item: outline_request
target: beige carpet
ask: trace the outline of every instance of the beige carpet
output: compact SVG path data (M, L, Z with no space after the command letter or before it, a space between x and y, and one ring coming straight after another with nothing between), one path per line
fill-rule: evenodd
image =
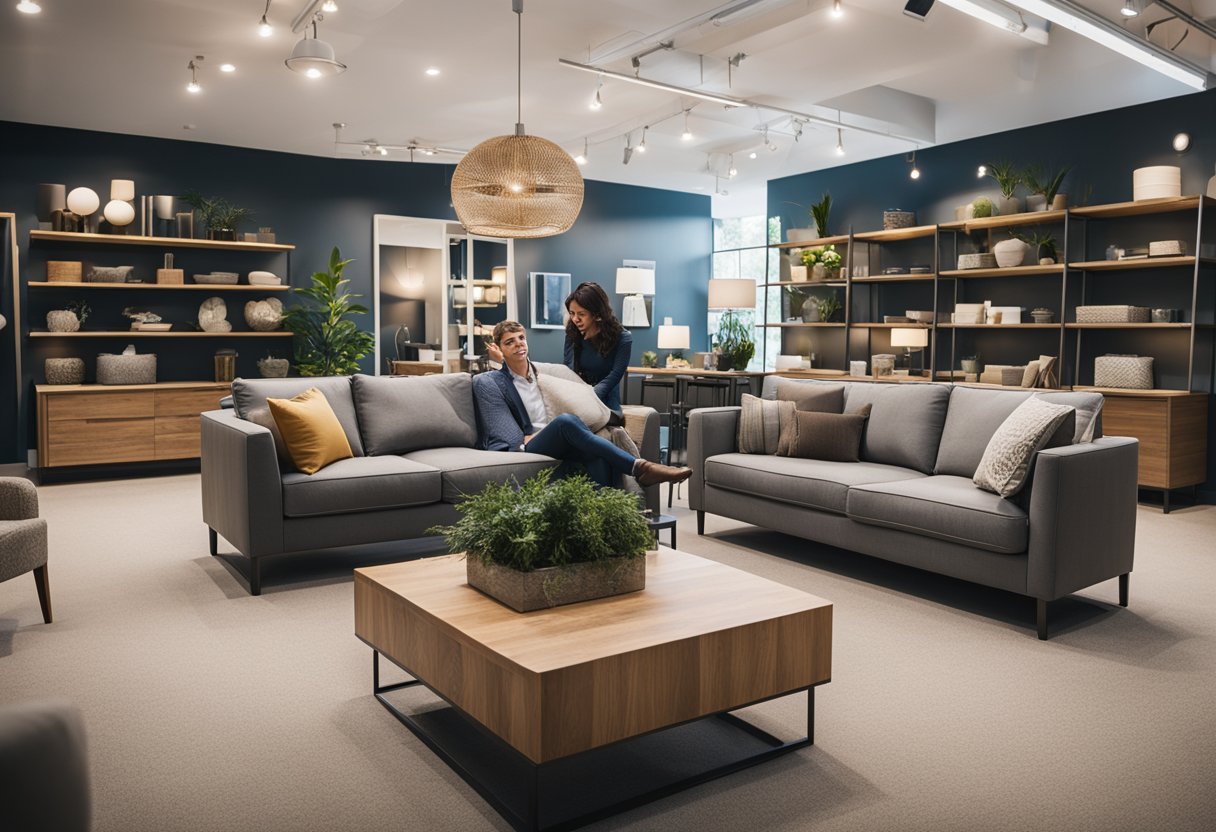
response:
M818 690L815 747L597 824L596 829L815 830L1208 830L1216 821L1216 506L1181 509L1168 516L1142 506L1130 609L1119 609L1114 580L1052 605L1053 637L1046 643L1035 639L1031 601L710 517L708 537L698 538L692 516L680 511L682 548L827 597L835 603L834 681ZM264 596L251 598L223 563L208 556L196 475L45 486L39 492L51 530L50 578L57 622L42 625L32 575L0 584L0 702L66 695L83 709L90 737L96 829L128 832L186 830L502 830L508 825L370 696L370 650L354 638L349 562L327 555L270 564ZM802 728L802 701L769 702L758 709L766 723L795 732Z

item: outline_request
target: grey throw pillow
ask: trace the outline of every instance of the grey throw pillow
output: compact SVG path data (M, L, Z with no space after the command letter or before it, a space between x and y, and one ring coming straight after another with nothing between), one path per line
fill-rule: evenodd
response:
M1070 406L1050 403L1039 397L1031 397L1018 406L1005 420L990 439L973 479L975 486L1007 498L1016 495L1026 483L1028 471L1035 454L1042 449L1074 408Z
M789 401L766 400L744 393L741 402L742 406L737 437L737 446L740 453L789 455L796 439L795 404Z
M607 425L612 412L597 396L593 387L580 379L572 381L562 377L538 372L536 380L539 386L548 418L551 421L561 414L568 413L575 415L594 433Z
M780 401L793 401L797 410L839 414L844 411L844 384L811 384L787 381L777 382L776 399Z

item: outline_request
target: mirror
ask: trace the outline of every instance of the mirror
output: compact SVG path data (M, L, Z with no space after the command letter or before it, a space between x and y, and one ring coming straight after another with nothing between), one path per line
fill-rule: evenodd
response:
M469 236L458 222L387 215L373 215L373 285L376 332L376 374L424 374L461 371L477 367L477 357L485 351L476 336L469 347L468 331L488 331L499 321L515 315L512 241Z
M535 329L563 329L565 325L565 299L569 296L571 289L571 275L567 273L554 273L532 272L530 276L530 294L531 326Z

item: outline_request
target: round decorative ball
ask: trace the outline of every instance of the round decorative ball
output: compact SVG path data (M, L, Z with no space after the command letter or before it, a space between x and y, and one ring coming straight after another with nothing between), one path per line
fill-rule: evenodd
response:
M65 358L48 358L45 362L45 373L47 385L60 385L79 384L83 383L85 374L85 365L83 359L76 357L69 357Z
M204 301L200 307L198 319L200 328L206 332L231 332L232 324L226 320L227 310L224 300L219 297L212 297Z
M280 300L276 298L269 298L262 300L249 301L245 307L245 319L250 328L256 331L273 331L281 326L283 315L283 306Z
M82 216L88 216L96 212L101 203L98 194L90 188L84 187L78 187L68 193L66 202L68 209L72 212Z
M135 219L135 211L133 207L130 203L120 200L112 200L106 206L104 210L104 217L111 225L121 227L129 225Z

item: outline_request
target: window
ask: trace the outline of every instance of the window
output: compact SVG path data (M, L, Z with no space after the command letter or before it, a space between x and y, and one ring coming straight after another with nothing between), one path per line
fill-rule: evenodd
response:
M767 293L764 284L779 279L771 274L776 268L776 261L769 263L767 244L771 233L769 220L762 215L713 219L714 248L712 268L712 277L722 279L751 279L757 283L754 309L733 313L745 316L751 322L756 351L749 368L770 367L775 361L774 357L780 350L780 330L761 327L766 319L765 298L770 294L769 304L778 308L768 310L767 320L780 320L780 293ZM719 329L725 310L708 310L707 328L712 342Z

